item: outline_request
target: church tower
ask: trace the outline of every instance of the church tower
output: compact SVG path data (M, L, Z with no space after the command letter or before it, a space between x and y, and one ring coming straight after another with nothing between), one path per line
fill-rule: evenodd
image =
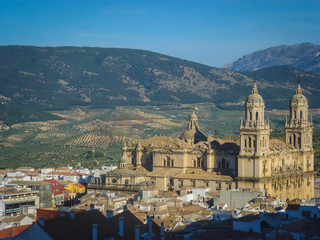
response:
M265 106L263 99L259 94L255 81L252 92L247 98L245 102L245 119L241 119L240 124L240 156L244 155L249 156L256 156L267 155L269 147L269 142L270 128L268 118L265 122L264 114L264 110Z
M204 135L200 129L197 116L194 111L194 107L192 110L192 114L189 117L189 121L187 130L185 131L181 137L183 139L188 142L194 143L195 144L201 141L207 141L207 137Z
M304 95L303 96L302 91L299 80L297 88L296 93L292 98L290 102L290 115L289 122L286 117L285 125L286 139L286 143L294 148L298 149L302 151L313 151L312 142L313 129L312 120L308 115L308 101Z

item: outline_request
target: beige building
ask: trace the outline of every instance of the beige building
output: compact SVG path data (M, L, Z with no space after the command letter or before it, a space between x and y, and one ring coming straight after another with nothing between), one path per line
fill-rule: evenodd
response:
M172 189L176 190L194 187L209 187L215 191L239 188L264 189L269 195L278 196L283 200L298 198L309 199L314 196L313 184L314 180L314 154L312 146L312 136L313 130L312 121L308 114L308 102L301 89L299 83L296 92L290 102L290 116L285 123L286 143L276 139L270 140L270 130L269 120L264 117L265 104L257 89L255 82L252 92L245 101L245 119L240 120L240 142L226 141L206 136L201 132L196 114L193 112L190 116L187 130L178 138L172 138L167 136L155 137L134 142L124 146L119 170L110 172L107 177L106 182L109 186L115 185L128 186L132 184L136 186L140 184L150 187L155 187L160 190L167 190Z

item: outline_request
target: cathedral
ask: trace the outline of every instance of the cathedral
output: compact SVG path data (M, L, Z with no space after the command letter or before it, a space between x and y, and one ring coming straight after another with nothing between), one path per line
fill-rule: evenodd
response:
M312 144L312 137L313 131L312 120L308 115L308 101L303 94L299 82L295 93L290 102L290 117L285 120L285 142L277 139L270 139L270 128L269 119L265 119L264 114L265 104L254 82L252 91L245 101L245 118L240 120L240 141L225 141L207 136L200 130L197 116L193 111L189 118L188 127L178 139L167 136L157 136L147 139L142 139L128 144L124 144L122 157L120 161L120 168L108 173L105 180L106 185L110 187L126 187L130 186L151 187L166 191L170 189L178 190L196 187L207 187L215 191L233 189L264 189L267 195L280 197L283 201L297 198L308 199L314 197L314 154Z

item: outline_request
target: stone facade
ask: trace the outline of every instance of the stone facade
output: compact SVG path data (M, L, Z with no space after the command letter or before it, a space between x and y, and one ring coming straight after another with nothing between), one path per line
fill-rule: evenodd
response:
M286 142L275 139L270 140L270 130L269 120L264 117L265 104L257 89L255 82L252 92L245 101L245 119L240 119L240 140L236 142L232 141L225 141L205 136L200 130L197 115L193 112L190 116L187 130L178 138L172 138L167 136L155 137L148 139L142 139L123 146L123 153L120 163L120 169L125 170L139 172L139 180L138 175L130 174L134 178L130 182L140 182L149 187L155 187L160 190L181 189L196 187L209 187L213 190L244 189L264 189L268 195L279 196L283 200L298 198L309 199L314 196L313 184L314 180L314 154L312 146L312 135L313 131L312 120L308 116L308 102L303 94L299 83L297 90L290 103L290 118L285 122ZM119 177L119 172L114 174L111 172L107 177L112 181L114 175Z

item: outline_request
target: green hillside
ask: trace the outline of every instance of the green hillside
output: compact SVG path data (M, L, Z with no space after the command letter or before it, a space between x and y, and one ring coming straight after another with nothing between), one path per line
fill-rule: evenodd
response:
M80 106L87 106L91 108L113 108L117 106L178 104L185 103L212 102L221 109L235 109L239 110L243 108L243 102L251 89L253 78L258 80L259 91L265 99L267 108L277 108L286 109L289 101L295 90L297 75L301 74L302 87L309 90L304 92L310 100L310 107L320 107L319 102L314 100L320 97L318 89L319 75L302 72L294 69L279 68L275 72L271 69L260 72L242 74L222 69L215 68L192 62L144 50L105 48L71 47L42 47L20 46L1 46L0 51L0 100L5 103L10 103L18 105L22 108L25 106L34 109L37 116L43 115L35 110L57 110L70 109ZM15 118L8 113L3 115L1 120L10 121ZM40 118L46 119L47 115Z

